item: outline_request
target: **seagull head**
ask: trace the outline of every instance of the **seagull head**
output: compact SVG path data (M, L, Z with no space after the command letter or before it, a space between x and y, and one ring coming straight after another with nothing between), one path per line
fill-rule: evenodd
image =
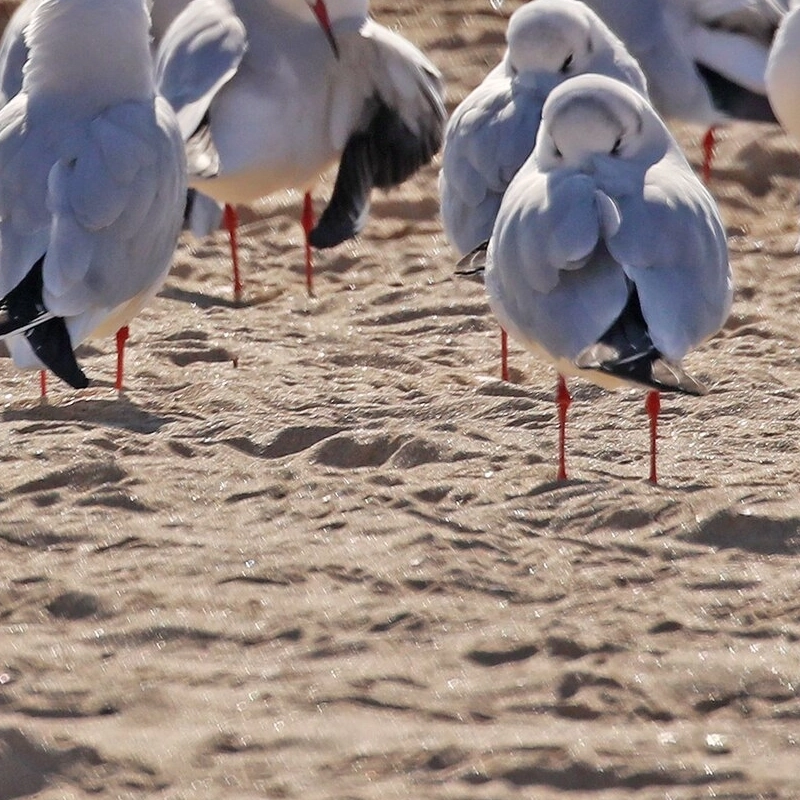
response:
M520 78L524 85L528 80L537 83L546 78L543 90L547 93L559 82L570 76L587 71L592 59L594 44L588 16L584 13L585 5L571 0L540 0L522 6L512 14L507 27L506 38L508 47L506 61L512 73Z
M557 85L570 78L581 74L596 73L617 77L646 94L646 81L638 65L626 50L623 44L594 12L580 0L539 0L521 5L510 17L506 32L507 50L504 58L507 74L521 86L539 93L544 97Z
M584 75L567 80L551 93L545 104L535 150L540 168L545 171L562 168L579 170L587 173L629 171L642 173L663 157L669 147L670 138L662 122L644 98L631 88L613 79L598 75Z

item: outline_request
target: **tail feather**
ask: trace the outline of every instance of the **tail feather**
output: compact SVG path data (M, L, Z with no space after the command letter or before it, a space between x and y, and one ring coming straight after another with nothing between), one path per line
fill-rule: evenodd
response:
M697 396L705 395L709 389L686 373L681 366L665 359L652 340L642 313L637 291L633 286L629 299L621 314L596 343L584 349L575 360L575 365L582 369L599 371L659 391L676 392Z
M457 263L457 267L455 274L460 277L464 277L479 281L483 281L486 267L489 242L488 240L479 245L474 249L463 257Z

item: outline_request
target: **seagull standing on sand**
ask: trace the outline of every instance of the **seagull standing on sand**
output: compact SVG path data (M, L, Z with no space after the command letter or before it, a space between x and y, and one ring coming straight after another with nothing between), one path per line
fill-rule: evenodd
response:
M157 95L149 46L149 14L144 0L40 0L23 32L27 53L21 89L0 112L0 334L18 367L48 369L75 388L84 388L89 382L75 359L74 348L88 337L109 335L124 326L160 288L168 272L180 229L186 186L185 154L175 115L168 103ZM119 351L117 385L121 388L123 352Z
M489 239L505 190L533 149L544 103L549 93L563 81L580 74L598 73L622 80L646 96L646 80L637 63L603 21L580 0L539 0L522 6L511 15L506 32L507 48L501 61L478 87L465 98L452 114L446 128L439 184L442 220L447 238L462 256ZM502 379L508 380L506 332L502 331Z
M282 189L295 188L305 192L303 223L307 241L307 285L312 290L310 247L330 248L356 235L366 223L372 187L387 188L401 183L433 158L441 143L445 114L440 73L416 47L369 17L367 0L231 0L206 13L234 13L246 31L246 49L233 75L215 90L206 92L186 111L176 102L178 118L185 129L185 113L198 123L188 147L190 182L195 189L232 209L233 204L248 203ZM159 64L169 64L174 74L203 75L209 63L220 63L208 49L194 47L192 27L182 23L189 9L174 20L159 54ZM339 166L331 201L315 226L309 191L321 173L337 161ZM161 80L162 91L170 99L180 82ZM200 52L204 63L188 68L183 61L197 57ZM236 218L228 211L226 224L233 231ZM190 41L181 43L181 31Z
M660 390L699 395L707 390L681 368L680 361L691 348L720 330L730 310L732 287L725 232L712 197L698 179L658 115L640 94L618 81L597 74L571 78L553 91L546 102L535 149L505 193L487 249L467 257L474 269L484 267L489 304L505 328L531 350L553 361L559 373L559 479L565 479L565 418L570 399L563 375L582 375L605 387L632 384L650 389L647 406L651 422L651 481L656 482L656 440Z

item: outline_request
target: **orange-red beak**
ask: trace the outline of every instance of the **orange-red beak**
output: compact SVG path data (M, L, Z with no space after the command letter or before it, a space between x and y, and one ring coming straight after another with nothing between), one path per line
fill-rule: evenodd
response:
M337 59L339 58L339 49L333 33L329 16L325 0L305 0L314 14L328 41Z

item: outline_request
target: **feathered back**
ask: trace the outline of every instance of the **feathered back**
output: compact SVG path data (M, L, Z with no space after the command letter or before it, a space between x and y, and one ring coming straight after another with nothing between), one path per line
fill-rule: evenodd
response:
M84 113L93 109L99 111L111 104L129 101L144 101L154 96L153 67L149 52L149 14L144 0L41 0L25 30L25 40L30 54L24 69L23 90L34 104L38 97L58 98L73 112ZM103 35L98 37L96 27L102 18ZM107 14L107 5L114 3L114 14ZM91 68L87 68L87 55L91 54Z

